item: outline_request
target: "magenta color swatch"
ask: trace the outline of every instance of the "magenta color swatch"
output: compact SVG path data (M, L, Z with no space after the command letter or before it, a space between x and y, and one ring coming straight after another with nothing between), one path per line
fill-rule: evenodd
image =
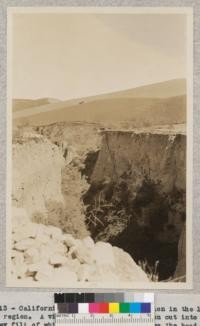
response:
M99 304L97 303L89 303L89 313L99 313Z

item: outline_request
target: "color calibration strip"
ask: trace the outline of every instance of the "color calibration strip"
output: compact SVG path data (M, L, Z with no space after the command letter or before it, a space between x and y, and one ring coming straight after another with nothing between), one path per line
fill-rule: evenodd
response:
M54 295L56 318L56 326L73 325L82 325L87 326L92 325L111 326L115 325L121 326L132 325L136 323L140 326L154 326L154 293L135 293L131 292L119 293L113 293L57 293Z
M132 313L143 314L151 313L151 303L146 302L144 303L139 303L135 302L129 303L125 302L121 303L117 303L111 302L113 303L57 303L56 306L56 313L63 314L117 314L119 313L128 314Z
M56 293L54 296L54 300L56 308L56 312L60 314L99 314L125 314L129 313L136 314L150 314L152 311L152 305L154 302L154 294L150 293L136 293L129 292L125 293Z

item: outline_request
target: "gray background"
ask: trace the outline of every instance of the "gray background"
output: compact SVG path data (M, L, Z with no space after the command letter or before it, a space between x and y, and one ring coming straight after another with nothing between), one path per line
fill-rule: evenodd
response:
M92 6L128 6L171 7L188 6L194 8L194 111L193 116L194 120L193 139L193 257L193 282L193 290L173 290L168 291L160 290L159 292L166 292L175 293L186 292L200 293L200 221L199 217L200 205L200 153L199 149L200 137L200 117L199 113L200 93L200 21L200 0L190 1L192 0L145 0L103 1L75 0L77 1L59 0L0 0L0 291L44 291L42 292L50 291L50 289L23 289L19 288L15 289L5 287L6 271L6 184L6 100L6 57L7 53L6 36L6 12L8 6L85 6L83 7Z

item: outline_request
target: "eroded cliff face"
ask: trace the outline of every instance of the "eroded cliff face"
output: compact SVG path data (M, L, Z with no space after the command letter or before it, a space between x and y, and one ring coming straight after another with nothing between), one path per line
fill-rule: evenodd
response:
M16 136L13 140L12 209L12 231L11 272L8 278L10 283L32 286L37 282L38 286L50 285L59 286L74 284L74 287L78 287L85 282L92 282L98 286L109 286L114 282L115 286L122 282L149 282L146 274L134 261L128 253L106 242L94 241L89 235L85 221L85 209L82 198L83 194L88 190L89 185L80 170L80 162L74 152L63 150L62 142L56 145L43 136L30 131Z
M158 133L115 131L104 131L102 145L90 177L91 186L84 198L85 204L89 205L87 212L89 227L95 239L107 241L122 248L131 254L134 259L143 263L147 261L148 265L153 266L159 261L158 273L160 279L166 279L174 274L178 258L178 243L185 219L186 211L185 207L186 169L186 138L185 134L167 133ZM94 224L90 222L93 215Z
M68 155L64 156L63 147L56 145L43 136L30 131L24 133L18 137L14 137L13 150L12 199L12 206L25 208L31 221L39 223L48 224L60 227L65 232L69 232L78 237L85 237L88 233L85 223L84 206L81 197L83 192L88 190L88 185L86 179L82 178L81 173L78 168L70 163L75 158L72 151L68 151Z
M12 161L13 162L12 169L12 205L18 207L25 207L28 213L31 218L40 218L45 219L45 215L47 218L47 206L52 200L52 199L60 205L64 205L64 200L61 188L62 169L64 166L64 159L59 148L46 139L38 135L27 134L19 138L15 138L13 146Z
M185 159L186 139L185 135L179 134L162 134L138 133L121 131L108 131L104 133L100 152L92 176L92 182L100 182L107 178L113 181L117 181L126 173L132 182L133 190L140 186L146 175L152 180L161 182L162 187L164 192L170 192L175 187L180 190L185 190L185 185L186 161Z
M58 227L65 233L70 234L76 239L85 239L90 233L95 242L103 241L123 249L121 255L130 254L134 261L141 266L151 280L155 281L167 279L173 276L182 278L185 268L184 252L178 255L178 245L185 220L185 184L186 168L185 164L186 146L186 138L184 134L162 132L152 133L144 132L106 131L94 138L89 137L91 127L85 130L85 135L83 139L70 136L70 129L66 130L64 125L61 134L58 125L31 132L23 133L18 137L14 137L13 150L12 203L15 208L25 209L30 223L44 224ZM102 136L102 141L100 149L97 145ZM75 130L72 125L73 132L78 134L78 126ZM22 277L27 277L26 272Z

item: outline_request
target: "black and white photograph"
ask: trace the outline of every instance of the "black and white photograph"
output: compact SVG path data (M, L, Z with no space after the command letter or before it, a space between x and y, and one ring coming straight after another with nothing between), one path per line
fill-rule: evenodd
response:
M192 11L187 8L102 8L22 7L8 9L8 79L9 83L7 113L8 137L7 202L7 286L24 287L100 288L165 288L167 289L191 287L192 261L192 115Z

